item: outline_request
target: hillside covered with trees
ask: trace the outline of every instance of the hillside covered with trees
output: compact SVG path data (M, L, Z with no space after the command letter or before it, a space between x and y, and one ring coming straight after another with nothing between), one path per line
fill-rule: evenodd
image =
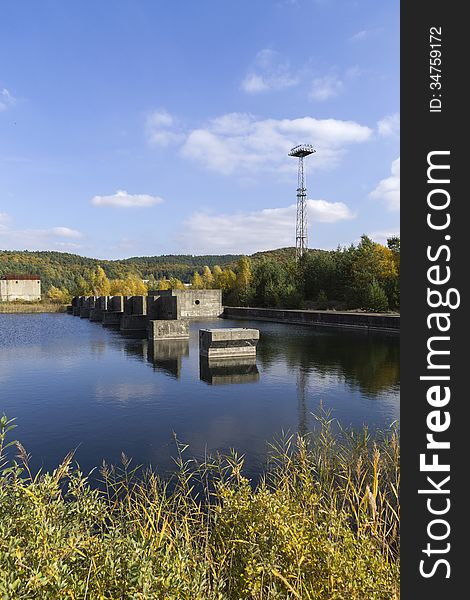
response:
M285 248L256 253L250 257L235 255L209 255L205 256L173 255L150 257L135 257L123 260L101 261L72 254L54 252L0 251L0 277L8 273L28 273L40 275L44 292L51 301L69 302L72 295L131 295L144 294L150 289L183 288L185 283L195 288L218 288L223 290L223 304L232 305L266 307L336 309L359 309L375 311L399 311L400 238L390 238L386 247L363 235L359 244L331 251L311 250L299 261L295 261L295 248Z

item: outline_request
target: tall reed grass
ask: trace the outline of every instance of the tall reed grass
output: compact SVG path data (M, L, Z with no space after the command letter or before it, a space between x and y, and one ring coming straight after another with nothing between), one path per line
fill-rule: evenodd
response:
M396 428L372 437L368 431L339 430L327 414L318 418L318 430L310 436L285 436L271 445L268 465L259 485L253 487L243 474L243 457L234 452L227 456L217 455L199 462L187 456L188 448L177 442L176 473L166 482L154 471L136 468L124 454L120 466L103 465L92 476L82 473L71 452L52 473L32 473L25 449L18 442L6 449L6 437L15 425L4 416L0 421L0 594L3 599L124 599L213 600L238 599L281 600L398 599L399 578L399 443ZM90 486L90 477L99 473L103 489ZM17 457L7 459L7 455L16 447Z

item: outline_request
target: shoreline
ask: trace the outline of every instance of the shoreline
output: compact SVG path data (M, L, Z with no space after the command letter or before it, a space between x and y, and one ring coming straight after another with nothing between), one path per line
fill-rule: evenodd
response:
M66 313L66 305L50 303L34 302L29 303L11 302L0 302L0 314L22 314L45 313Z
M232 307L224 306L223 318L244 319L275 322L300 325L329 327L392 333L400 335L400 314L374 313L347 311L310 310L244 307Z

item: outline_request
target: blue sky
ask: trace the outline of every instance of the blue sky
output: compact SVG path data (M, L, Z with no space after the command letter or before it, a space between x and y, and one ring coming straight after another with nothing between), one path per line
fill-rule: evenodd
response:
M381 242L399 231L399 1L362 0L201 0L176 3L146 0L113 0L66 2L58 0L2 0L0 7L0 249L59 250L105 259L169 253L247 253L295 244L296 160L286 155L292 145L312 143L317 153L306 160L309 207L309 247L330 249L357 241L364 232Z

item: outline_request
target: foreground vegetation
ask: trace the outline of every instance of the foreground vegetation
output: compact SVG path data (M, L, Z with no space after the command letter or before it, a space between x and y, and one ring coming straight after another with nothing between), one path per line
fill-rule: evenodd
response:
M396 430L370 438L369 432L333 431L335 424L325 416L319 419L319 429L310 437L285 437L272 446L266 474L255 488L243 475L243 458L234 453L199 463L186 458L187 449L177 443L177 471L171 480L164 482L155 472L135 470L125 455L119 468L102 465L102 490L94 489L69 454L54 472L32 474L25 449L17 443L18 461L5 459L5 437L13 425L3 416L0 428L0 594L3 599L121 599L216 600L233 599L281 600L398 599L399 503L399 446Z

